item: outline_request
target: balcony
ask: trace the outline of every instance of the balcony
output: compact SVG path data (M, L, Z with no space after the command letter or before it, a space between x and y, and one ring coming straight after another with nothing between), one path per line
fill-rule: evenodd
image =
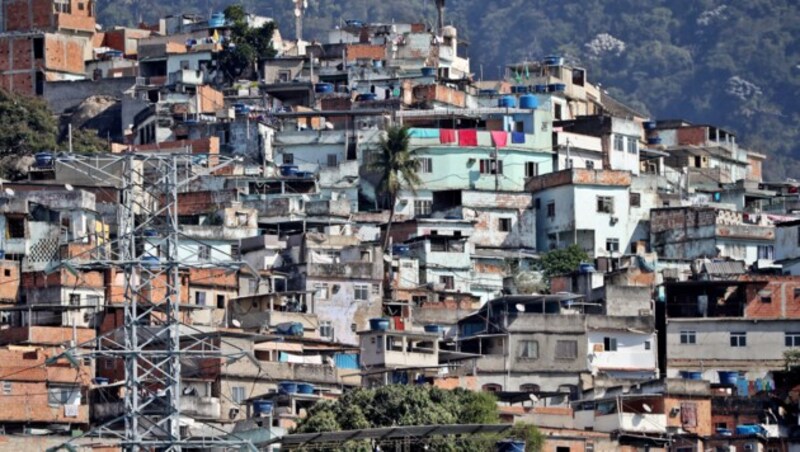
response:
M594 418L594 430L602 432L612 432L617 431L641 433L649 433L664 434L667 430L667 417L665 414L639 413L630 413L624 412L598 416Z
M185 396L186 395L180 397L180 406L182 413L193 418L209 420L219 420L221 417L221 404L219 398L213 397Z
M337 278L343 278L365 280L363 279L381 280L383 277L381 266L375 264L371 262L355 262L341 263L317 263L307 266L307 276L312 277Z

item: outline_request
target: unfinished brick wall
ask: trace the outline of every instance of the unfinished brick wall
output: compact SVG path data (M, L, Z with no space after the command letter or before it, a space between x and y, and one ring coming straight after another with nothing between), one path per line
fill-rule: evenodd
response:
M706 141L706 128L701 126L696 127L684 127L677 129L677 140L679 145L703 145Z
M0 303L8 303L12 304L16 302L19 294L20 276L20 267L19 262L7 260L0 260Z
M739 280L755 282L746 286L746 294L747 304L745 308L745 317L756 319L774 319L783 318L796 319L800 318L800 277L785 276L781 277L772 277L767 281L762 277L754 275L742 275Z
M3 4L4 31L25 31L38 30L43 31L61 29L84 31L93 33L96 25L94 15L94 2L90 0L70 0L70 13L56 12L53 0L5 0Z
M87 43L84 38L70 37L48 33L45 37L45 59L43 69L82 74L85 72L84 55L84 48Z
M354 61L358 59L364 59L383 60L386 56L386 48L380 45L362 44L356 45L348 45L345 50L347 61Z

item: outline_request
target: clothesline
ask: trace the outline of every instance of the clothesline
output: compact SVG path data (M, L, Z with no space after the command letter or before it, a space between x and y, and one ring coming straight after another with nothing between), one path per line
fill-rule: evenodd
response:
M466 147L476 147L480 146L501 148L506 147L510 144L525 144L527 139L525 134L521 132L493 131L479 131L475 129L445 129L411 128L410 133L411 138L426 139L438 139L441 144L455 144Z

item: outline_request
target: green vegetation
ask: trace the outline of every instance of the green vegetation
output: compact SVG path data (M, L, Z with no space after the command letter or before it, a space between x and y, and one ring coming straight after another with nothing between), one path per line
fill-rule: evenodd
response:
M370 164L370 169L380 176L380 180L377 186L377 193L387 195L391 207L396 204L398 194L404 188L416 193L416 188L421 182L418 174L420 162L415 158L415 152L409 149L410 139L409 129L405 127L395 126L388 128L385 135L381 137L375 160ZM384 240L384 249L388 248L391 228L394 218L394 207L389 209L390 213Z
M575 244L568 247L550 251L542 255L541 262L543 276L547 282L554 276L575 271L578 269L580 263L589 261L589 257L585 251Z
M228 21L231 25L231 33L230 40L220 58L220 67L229 83L243 78L252 80L258 72L257 64L261 58L273 57L276 53L271 41L275 30L275 24L271 22L266 23L260 27L254 28L249 26L247 20L247 13L242 5L236 4L226 8L224 12Z
M83 154L87 154L103 152L107 152L109 147L107 141L99 137L96 130L92 129L73 129L73 152ZM63 137L60 148L63 150L68 150L68 137Z
M740 141L754 150L769 153L768 176L775 178L800 174L800 90L800 4L790 0L756 0L745 2L721 2L714 0L655 0L647 3L630 0L568 0L553 3L542 0L454 0L447 3L446 22L458 26L460 36L471 43L468 50L474 73L496 78L499 67L511 61L538 58L552 54L564 55L568 61L589 68L590 81L601 82L611 94L660 119L681 117L696 122L717 124L738 133ZM310 0L304 23L307 38L315 37L348 19L383 21L421 21L433 25L436 15L433 1L382 2L371 0ZM206 14L211 10L222 10L232 2L225 0L160 2L155 0L102 0L97 7L103 24L134 23L139 16L149 23L164 15L191 12ZM288 0L284 4L243 0L241 6L254 13L277 18L283 36L294 37L293 8Z
M453 424L495 424L500 422L495 397L491 393L469 391L460 389L450 391L429 386L411 385L391 385L375 389L359 389L346 393L336 401L321 401L309 410L308 416L298 427L295 433L310 433L399 426ZM510 434L500 436L492 435L478 435L466 438L436 438L427 443L429 450L442 451L454 451L492 450L495 442L506 437L527 440L527 452L540 451L544 438L533 425L517 424ZM339 446L336 450L357 451L372 449L362 442L351 442Z
M5 155L23 156L46 150L55 150L58 130L56 121L44 100L37 98L28 98L0 89L0 156Z

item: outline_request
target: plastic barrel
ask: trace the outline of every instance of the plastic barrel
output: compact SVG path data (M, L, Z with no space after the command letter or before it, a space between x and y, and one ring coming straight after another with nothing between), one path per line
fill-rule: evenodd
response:
M431 77L435 76L436 72L436 68L430 67L423 67L421 70L422 76L427 77Z
M736 385L738 381L739 377L739 371L718 371L719 380L721 384L730 385Z
M370 328L373 331L387 331L389 328L389 320L384 318L374 318L369 320Z
M309 395L314 393L314 390L316 388L312 385L308 383L298 383L297 386L297 392L300 394L304 394Z
M52 165L53 158L53 154L49 152L40 152L35 154L34 159L35 157L35 163L37 167L48 167Z
M694 380L702 380L702 372L696 371L681 371L680 374L683 379Z
M497 452L525 452L526 444L524 441L514 440L505 440L503 441L498 441L496 444L496 448Z
M424 326L424 331L427 333L434 333L438 334L441 333L442 329L441 325L435 324L429 324Z
M333 84L327 83L320 83L315 85L315 92L319 94L327 94L332 93L334 92L334 88Z
M662 143L662 139L659 137L650 137L647 139L647 143L651 145L659 145Z
M287 382L282 382L278 384L279 393L284 394L293 394L297 393L298 389L298 385L294 382L290 382L286 381Z
M268 400L257 400L253 402L253 415L269 414L272 412L273 406L273 402Z
M527 94L520 97L520 108L525 109L536 109L538 106L538 100L536 96L529 94Z
M657 122L655 121L645 121L647 122L643 122L643 128L647 130L653 130L656 128L657 124Z
M500 98L498 102L499 107L504 108L512 108L516 107L516 98L512 96L505 96L501 98Z

